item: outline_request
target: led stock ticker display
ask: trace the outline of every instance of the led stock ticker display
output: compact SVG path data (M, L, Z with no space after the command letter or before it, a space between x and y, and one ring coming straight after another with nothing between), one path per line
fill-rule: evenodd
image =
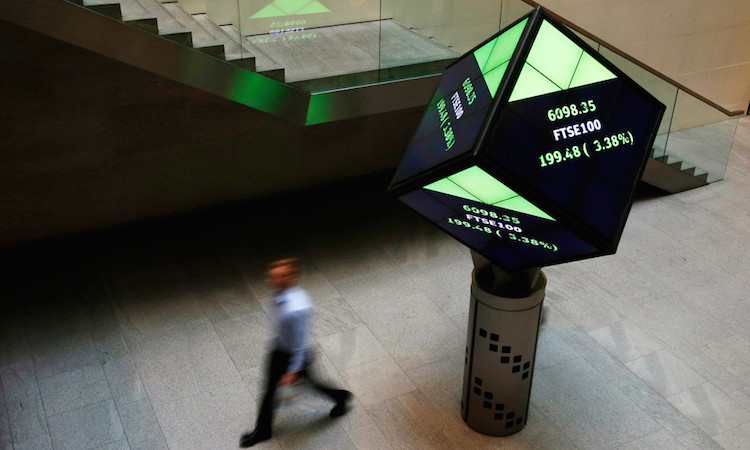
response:
M615 251L665 107L567 29L539 9L489 39L447 68L389 187L397 198L451 235L507 271L549 265L611 253Z

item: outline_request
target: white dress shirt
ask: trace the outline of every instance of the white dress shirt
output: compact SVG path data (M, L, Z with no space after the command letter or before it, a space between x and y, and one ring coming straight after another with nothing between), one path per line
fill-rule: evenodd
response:
M312 315L314 307L306 291L300 287L296 286L284 290L275 292L273 298L275 305L275 319L276 331L275 344L277 349L291 354L287 372L296 372L303 368L305 359L305 354L309 346L309 335Z

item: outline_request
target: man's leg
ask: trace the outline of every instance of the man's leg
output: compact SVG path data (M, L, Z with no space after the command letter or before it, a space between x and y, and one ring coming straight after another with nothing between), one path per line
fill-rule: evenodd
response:
M286 371L290 356L288 353L275 350L271 354L268 363L267 370L265 391L258 415L255 429L252 433L242 434L240 441L240 447L248 447L271 438L272 434L272 426L275 395L278 383L282 376Z
M299 375L307 379L312 386L335 402L336 404L330 413L331 417L337 417L345 414L348 410L348 404L352 395L349 391L335 388L327 384L322 382L315 376L314 372L311 368L313 360L312 355L308 354L306 358L304 368L300 371Z

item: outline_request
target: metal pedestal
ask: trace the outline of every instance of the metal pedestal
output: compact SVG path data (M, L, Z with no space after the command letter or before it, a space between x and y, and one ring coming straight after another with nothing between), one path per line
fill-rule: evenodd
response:
M471 301L468 328L462 402L462 417L471 428L486 435L499 436L514 434L523 428L527 420L530 393L531 389L539 325L547 278L538 269L525 288L519 290L517 284L487 283L485 277L477 277L478 269L472 272Z

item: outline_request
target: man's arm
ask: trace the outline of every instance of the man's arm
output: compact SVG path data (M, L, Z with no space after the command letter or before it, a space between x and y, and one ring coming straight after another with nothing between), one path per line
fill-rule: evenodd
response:
M305 360L306 342L306 338L309 326L309 311L305 310L300 310L290 314L285 318L283 324L287 336L289 348L287 349L291 354L288 366L286 372L282 377L280 381L281 384L287 384L295 381L297 372L303 368Z

